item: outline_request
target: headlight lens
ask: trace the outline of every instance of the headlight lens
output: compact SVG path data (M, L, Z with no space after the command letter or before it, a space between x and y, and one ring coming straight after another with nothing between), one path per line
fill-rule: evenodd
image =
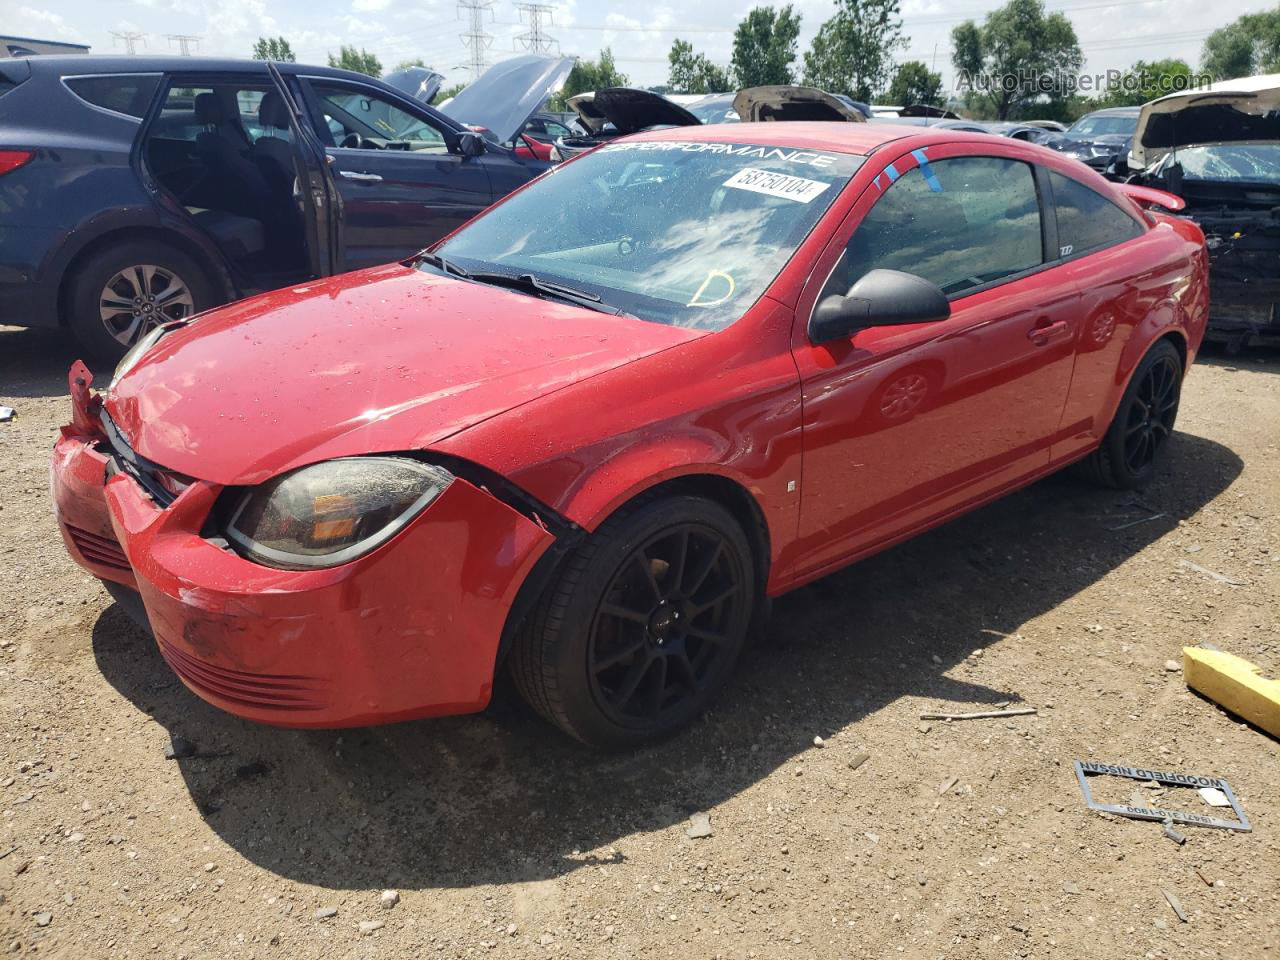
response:
M329 461L298 469L250 490L233 507L224 532L245 556L268 566L284 569L303 569L337 566L368 553L404 527L449 485L454 477L445 469L403 457L358 457Z
M125 374L136 365L145 353L162 337L173 328L166 326L158 326L151 330L142 337L129 349L116 366L108 389L112 389Z

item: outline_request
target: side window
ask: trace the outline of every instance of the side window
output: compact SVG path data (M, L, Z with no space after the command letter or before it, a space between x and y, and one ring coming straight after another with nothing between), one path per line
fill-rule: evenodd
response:
M114 76L69 77L64 80L67 87L81 99L92 105L136 118L143 118L158 86L160 77L153 75L112 75Z
M441 132L427 121L370 91L335 85L313 82L312 87L323 115L324 125L335 146L362 149L394 149L433 153L448 153L447 144Z
M873 268L893 269L918 275L936 284L950 295L1030 269L1044 262L1039 201L1032 168L1023 162L992 157L961 157L931 162L927 171L918 166L885 187L884 192L858 226L821 296L846 293L849 287Z
M1055 172L1049 172L1057 218L1060 257L1067 257L1091 250L1116 244L1140 235L1144 231L1136 220L1107 198L1075 180Z

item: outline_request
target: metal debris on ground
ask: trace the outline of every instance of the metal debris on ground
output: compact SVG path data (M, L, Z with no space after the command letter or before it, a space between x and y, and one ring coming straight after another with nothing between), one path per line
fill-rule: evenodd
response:
M1237 586L1247 586L1245 582L1236 580L1208 568L1185 559L1179 559L1179 565L1204 575L1217 582L1228 585Z
M1130 818L1249 832L1252 828L1227 781L1220 777L1185 774L1119 765L1076 760L1073 765L1087 808ZM1186 811L1168 810L1157 807L1134 804L1107 804L1094 800L1088 781L1090 775L1117 776L1141 781L1145 783L1194 788L1211 787L1218 789L1226 796L1237 819L1233 821L1213 816Z
M920 715L922 720L935 720L952 721L977 719L1011 717L1037 714L1037 708L1020 708L1009 710L987 711L961 714L951 713L925 713Z
M0 406L0 422L5 422L11 420L16 416L16 412L15 408L7 406Z
M1108 528L1109 531L1114 532L1123 530L1134 526L1165 517L1167 514L1163 512L1159 512L1151 515Z
M1176 843L1180 845L1185 844L1187 837L1175 829L1171 820L1165 820L1162 825L1164 836Z
M1178 897L1170 891L1161 888L1161 892L1172 909L1180 921L1184 923L1188 922L1188 917Z

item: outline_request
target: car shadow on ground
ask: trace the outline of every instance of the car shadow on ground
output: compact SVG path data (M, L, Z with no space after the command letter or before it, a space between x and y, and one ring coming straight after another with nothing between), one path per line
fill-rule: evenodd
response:
M93 631L93 652L107 681L172 734L194 741L201 753L177 762L192 799L213 831L247 859L288 879L336 889L419 889L547 879L601 860L599 850L635 832L658 830L734 797L824 737L909 695L950 710L1020 699L1017 676L1000 689L969 685L946 676L965 658L1094 583L1222 493L1243 468L1233 451L1203 438L1176 433L1162 477L1139 495L1097 490L1061 474L779 600L763 636L751 647L718 707L688 731L656 747L625 755L601 755L580 747L535 718L505 688L484 715L344 731L288 731L243 722L204 704L174 678L147 637L115 605L103 612ZM1119 530L1112 529L1158 511L1166 516Z
M1205 343L1196 356L1196 363L1219 368L1227 371L1254 370L1272 373L1280 373L1280 348L1272 347L1255 347L1245 348L1233 353L1220 343Z

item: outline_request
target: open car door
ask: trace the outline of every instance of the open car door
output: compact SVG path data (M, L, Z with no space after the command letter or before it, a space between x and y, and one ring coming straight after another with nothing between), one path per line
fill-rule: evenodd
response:
M342 200L329 166L326 155L296 97L273 62L267 62L267 69L289 113L290 144L297 177L295 190L301 204L304 235L309 267L314 276L321 277L344 272Z

